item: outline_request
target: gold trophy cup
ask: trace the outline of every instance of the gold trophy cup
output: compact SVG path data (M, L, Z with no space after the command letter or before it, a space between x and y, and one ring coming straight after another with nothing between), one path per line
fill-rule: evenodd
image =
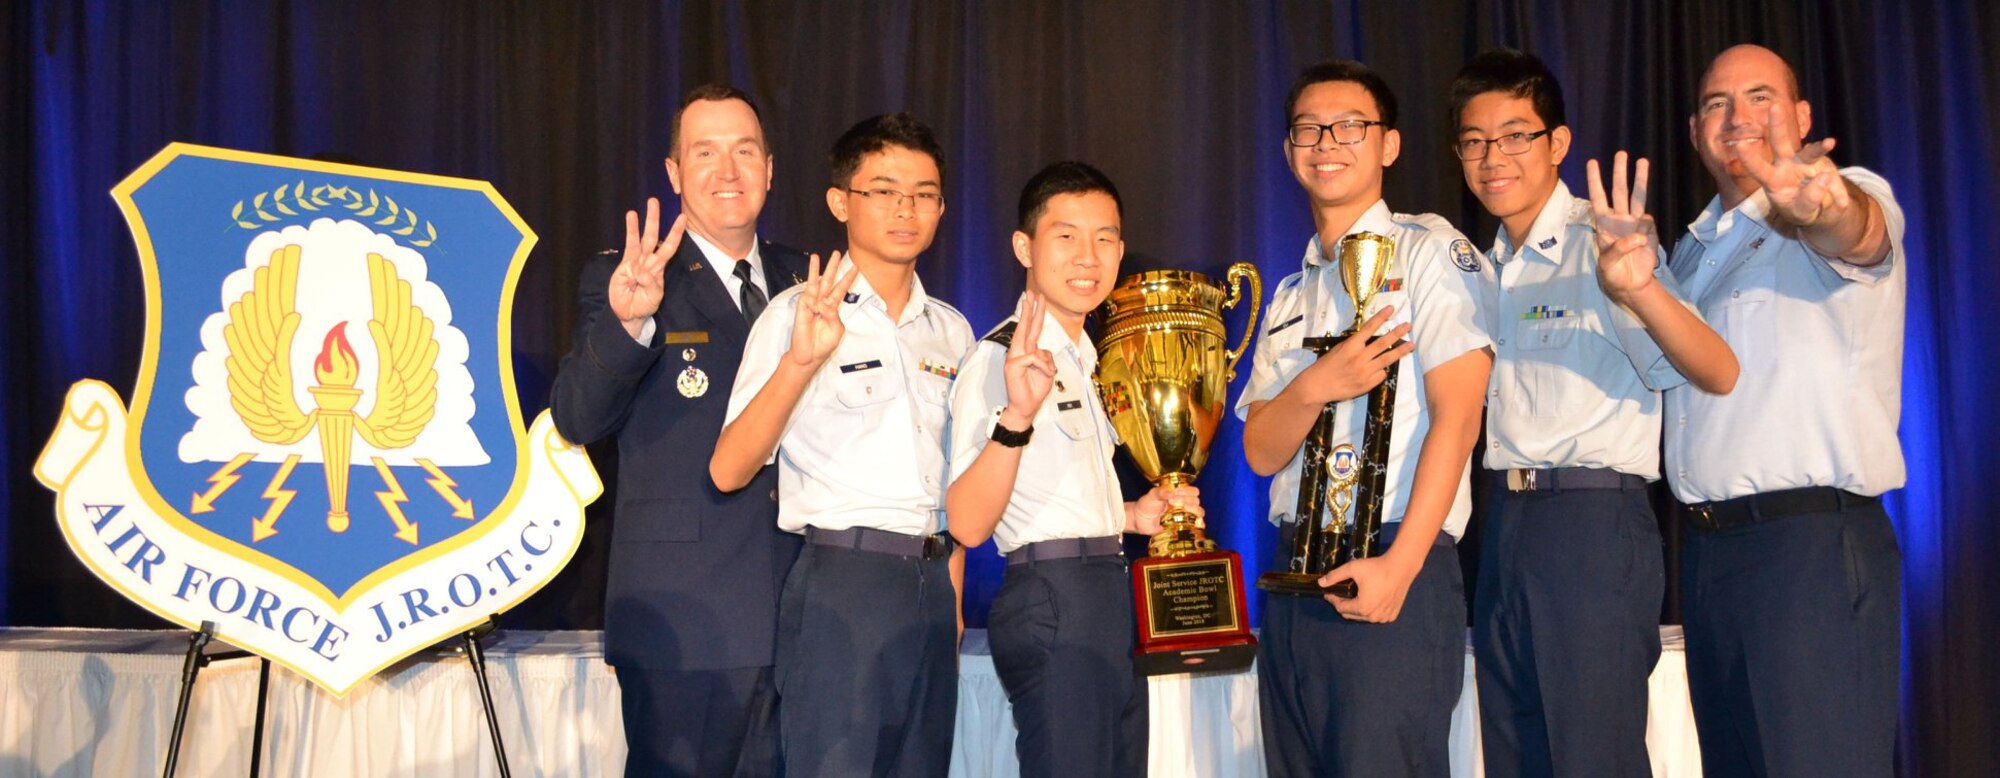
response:
M1175 487L1190 484L1205 463L1224 410L1228 384L1256 326L1262 284L1254 265L1239 262L1229 267L1227 292L1204 274L1174 269L1127 276L1109 296L1096 379L1106 412L1140 471L1156 485ZM1170 509L1149 545L1149 556L1131 566L1140 631L1135 664L1144 675L1247 668L1256 651L1246 618L1240 558L1235 552L1219 550L1188 511ZM1244 334L1234 350L1224 350L1227 339L1222 314L1242 301L1242 280L1249 280L1250 317Z

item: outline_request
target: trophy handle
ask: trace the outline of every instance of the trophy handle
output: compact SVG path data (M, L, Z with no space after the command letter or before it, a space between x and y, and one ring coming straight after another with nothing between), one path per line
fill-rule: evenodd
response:
M1246 262L1236 262L1229 267L1226 276L1229 282L1229 295L1223 306L1225 310L1233 309L1242 299L1241 281L1247 276L1250 286L1250 309L1245 331L1237 346L1228 352L1225 373L1225 382L1234 381L1236 365L1247 350L1257 327L1261 304L1261 278L1255 266Z

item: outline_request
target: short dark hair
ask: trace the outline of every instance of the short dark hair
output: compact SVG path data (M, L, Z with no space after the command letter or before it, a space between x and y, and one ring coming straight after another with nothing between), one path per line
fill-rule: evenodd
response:
M1332 82L1352 82L1360 86L1374 98L1382 122L1389 128L1395 128L1398 116L1396 97L1385 80L1370 67L1358 61L1341 59L1328 61L1310 66L1301 71L1295 80L1286 99L1284 122L1287 127L1294 121L1298 99L1306 88L1319 83Z
M1122 222L1122 199L1115 185L1104 173L1089 164L1078 161L1062 161L1048 165L1031 177L1022 189L1018 205L1019 231L1034 235L1036 223L1046 211L1048 201L1058 195L1102 192L1111 198Z
M847 187L867 154L880 152L892 146L902 147L931 156L938 169L941 183L946 172L942 149L930 127L906 112L872 116L852 126L836 140L830 152L831 184L835 187Z
M1565 106L1559 83L1550 68L1538 57L1512 49L1495 49L1480 53L1462 67L1452 83L1449 119L1452 134L1456 135L1462 123L1462 112L1473 98L1489 92L1501 92L1512 98L1527 98L1547 130L1566 125Z
M670 128L669 141L669 156L677 159L679 149L678 144L682 119L688 108L697 102L739 100L748 106L757 120L761 131L761 115L756 103L747 93L733 86L717 83L707 83L695 87L687 92L675 114Z

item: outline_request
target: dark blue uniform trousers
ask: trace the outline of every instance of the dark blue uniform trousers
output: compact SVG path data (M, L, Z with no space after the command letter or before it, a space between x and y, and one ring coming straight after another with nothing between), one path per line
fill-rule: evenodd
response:
M1815 776L1892 776L1900 654L1901 556L1890 520L1878 502L1834 512L1800 514L1722 530L1688 529L1683 560L1684 614L1689 683L1705 773L1709 778Z
M1131 577L1122 555L1040 561L1009 565L989 617L989 635L996 672L1008 696L1018 732L1016 747L1023 776L1145 776L1147 768L1148 702L1146 681L1135 672L1131 655L1137 644Z
M1485 769L1488 776L1571 776L1586 778L1652 775L1645 737L1648 714L1648 680L1660 654L1659 617L1665 585L1664 555L1657 520L1643 488L1514 493L1502 489L1491 504L1496 507L1482 528L1478 584L1474 600L1473 639Z
M776 673L783 765L789 778L873 776L942 776L948 773L957 703L956 599L946 559L924 559L862 550L807 544L790 572L781 595Z
M759 778L779 775L776 709L771 667L675 671L623 666L616 668L629 747L624 775L634 778L697 776L704 778Z
M1440 533L1394 622L1377 624L1346 620L1321 597L1278 595L1266 596L1257 661L1262 726L1267 768L1273 777L1318 776L1393 778L1400 776L1450 776L1448 746L1451 716L1462 690L1465 649L1465 604L1459 560L1448 535ZM1381 534L1384 549L1392 542L1400 523L1389 523Z

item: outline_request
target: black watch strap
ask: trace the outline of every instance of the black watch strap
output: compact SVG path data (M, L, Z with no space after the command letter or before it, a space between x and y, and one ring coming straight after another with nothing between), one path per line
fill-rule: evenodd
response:
M996 420L989 438L997 444L1011 448L1018 448L1026 445L1031 439L1034 429L1031 424L1027 429L1019 431L1010 430Z

